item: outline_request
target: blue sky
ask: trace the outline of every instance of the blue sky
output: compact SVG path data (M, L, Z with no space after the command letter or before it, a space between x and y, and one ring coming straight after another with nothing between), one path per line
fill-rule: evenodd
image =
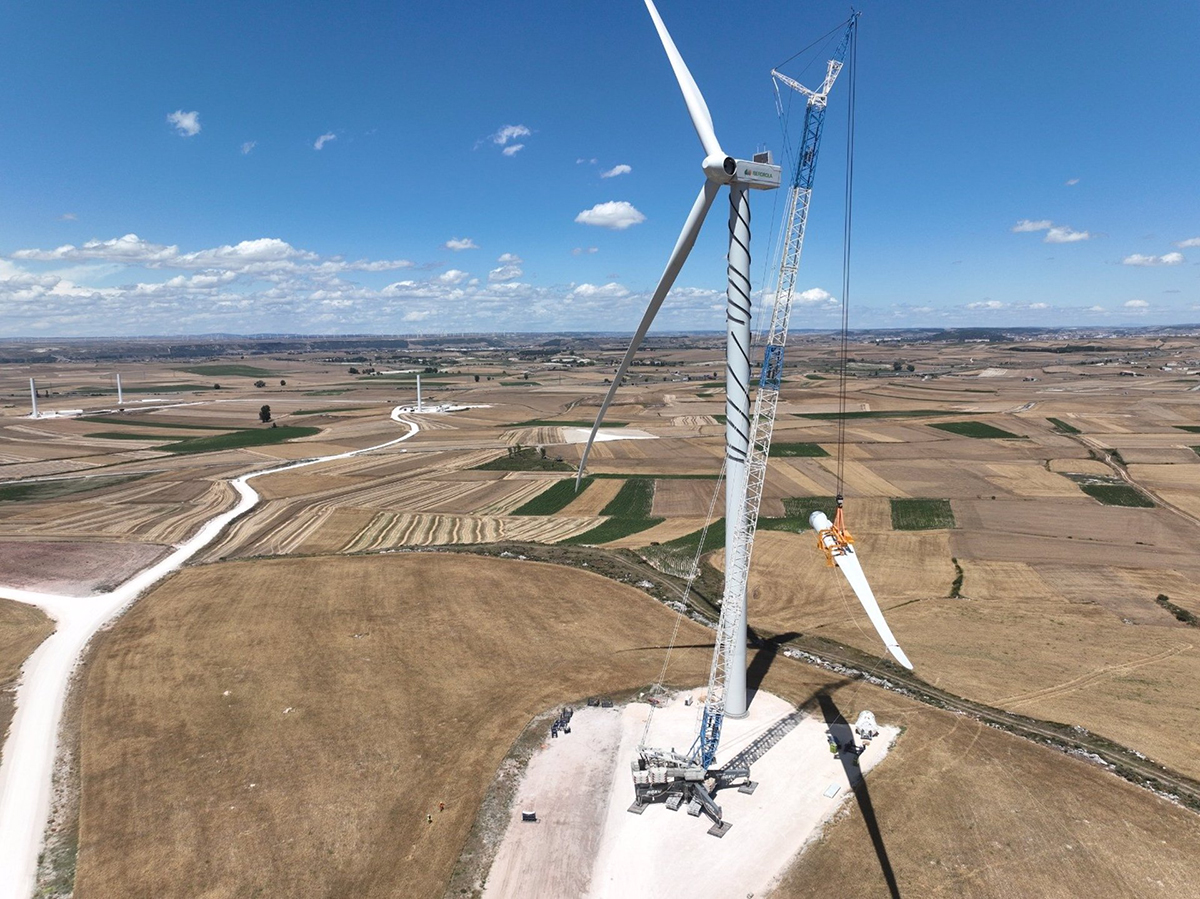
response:
M62 336L284 331L316 333L633 329L701 181L701 150L643 4L621 3L434 4L392 3L25 4L7 9L0 39L0 334ZM852 323L859 326L1178 323L1200 321L1200 5L1181 3L863 3L860 35ZM723 147L737 157L781 142L768 70L845 18L843 4L661 2L658 8L709 103ZM804 258L796 327L832 327L838 318L846 84L834 88ZM723 328L725 207L720 199L659 320L662 329ZM754 281L763 285L772 212L783 196L754 194ZM784 70L811 83L823 61L809 54Z

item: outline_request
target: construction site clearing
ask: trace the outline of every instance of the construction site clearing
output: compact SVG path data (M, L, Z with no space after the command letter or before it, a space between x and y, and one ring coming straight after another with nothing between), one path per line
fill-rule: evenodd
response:
M865 774L882 761L901 730L891 725L874 729L874 738L861 739L841 718L828 723L818 714L797 712L788 702L763 691L757 692L744 719L727 719L717 764L749 762L754 789L721 789L716 796L729 826L718 841L706 815L688 815L687 806L660 802L630 807L634 795L629 760L635 758L651 715L650 741L682 750L695 738L697 713L703 706L703 687L658 699L655 706L638 700L616 708L585 707L570 718L571 733L550 738L531 759L519 786L507 828L482 892L485 899L513 899L531 896L576 896L591 899L674 895L682 882L696 899L720 899L735 895L764 895L857 787ZM703 876L697 877L697 859L703 859Z

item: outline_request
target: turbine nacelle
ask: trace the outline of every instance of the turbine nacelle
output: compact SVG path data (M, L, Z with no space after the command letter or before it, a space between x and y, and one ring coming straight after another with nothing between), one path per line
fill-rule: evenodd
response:
M720 153L707 156L702 163L703 170L708 180L717 184L735 184L754 189L775 189L781 186L781 168L768 162L738 159Z

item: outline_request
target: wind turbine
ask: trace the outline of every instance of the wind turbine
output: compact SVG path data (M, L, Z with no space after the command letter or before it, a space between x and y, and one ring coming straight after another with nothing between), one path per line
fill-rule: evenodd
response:
M729 242L727 276L726 415L726 500L727 524L742 507L746 490L745 472L751 430L749 381L751 372L750 228L749 189L773 190L781 185L781 168L771 164L770 154L756 154L753 160L734 159L723 150L715 134L712 117L702 94L675 45L652 0L644 1L672 68L705 155L701 164L705 179L629 347L616 372L584 448L577 476L577 489L593 443L607 411L637 351L692 248L711 205L723 185L729 185ZM739 634L728 661L726 714L734 718L746 715L746 648L745 615L743 609ZM739 529L726 526L726 559L733 558ZM745 594L724 597L723 602L745 603Z

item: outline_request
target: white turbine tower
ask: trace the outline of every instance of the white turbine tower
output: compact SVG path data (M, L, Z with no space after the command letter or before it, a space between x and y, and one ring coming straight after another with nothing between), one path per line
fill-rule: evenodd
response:
M672 68L705 155L701 165L705 179L629 347L620 364L598 414L581 459L577 481L581 478L590 450L610 404L648 330L694 244L706 216L721 186L728 185L730 198L727 306L726 396L726 559L734 558L738 529L729 525L743 506L746 489L745 471L750 438L751 307L749 270L750 218L748 189L775 189L781 185L780 168L770 164L769 154L751 161L730 158L719 144L706 102L666 28L652 0L644 0ZM741 604L739 631L728 660L726 714L734 718L746 715L746 636L745 595L729 596L728 588L722 602Z
M30 418L36 419L39 417L37 405L37 394L34 377L29 379L30 386L32 409Z
M118 407L123 407L123 393L120 372L116 373L116 385L117 391Z

